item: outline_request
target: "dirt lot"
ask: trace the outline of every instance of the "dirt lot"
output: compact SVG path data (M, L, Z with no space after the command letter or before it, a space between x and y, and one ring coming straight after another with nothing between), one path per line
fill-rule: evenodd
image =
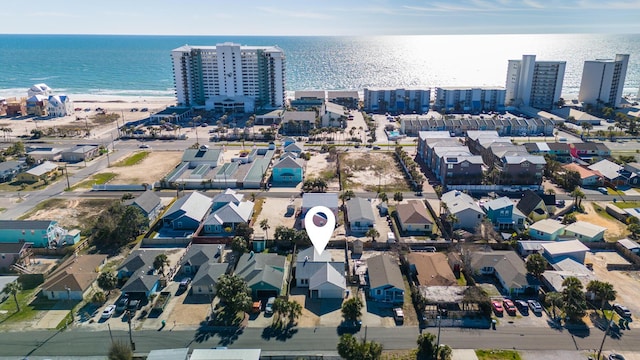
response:
M626 237L628 233L626 226L622 223L608 216L599 214L594 208L591 202L583 202L585 213L576 215L577 220L586 221L595 225L606 227L607 229L604 236L606 241L614 241ZM598 203L604 210L606 204L602 203Z
M327 181L328 186L326 191L339 191L339 186L336 173L337 164L335 160L330 161L327 153L311 153L312 155L309 161L306 162L305 169L305 179L321 178Z
M101 212L108 207L109 204L115 200L111 199L83 199L77 198L75 199L52 199L42 203L36 207L34 212L27 214L25 220L42 220L49 219L57 221L64 228L68 229L84 227Z
M272 239L275 229L279 226L283 226L291 229L295 223L295 218L293 213L287 215L287 206L291 204L295 206L298 210L300 207L302 202L302 198L296 198L292 200L289 198L265 198L263 204L262 210L254 224L254 235L265 235L265 232L261 229L259 225L262 220L267 219L270 229L268 229L268 237Z
M343 153L341 160L342 161L341 168L347 173L349 189L356 191L375 191L380 186L387 189L387 191L402 191L408 189L402 173L398 168L395 161L390 153L375 152L355 153Z
M109 167L102 172L116 173L118 175L108 184L129 184L152 183L161 179L179 163L182 157L183 152L171 151L153 151L140 162L132 166L118 167Z

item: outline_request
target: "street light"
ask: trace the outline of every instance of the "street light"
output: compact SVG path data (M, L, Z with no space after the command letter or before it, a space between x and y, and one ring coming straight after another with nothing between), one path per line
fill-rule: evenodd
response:
M214 310L213 305L213 284L209 284L209 295L210 301L211 313L211 317L213 317Z

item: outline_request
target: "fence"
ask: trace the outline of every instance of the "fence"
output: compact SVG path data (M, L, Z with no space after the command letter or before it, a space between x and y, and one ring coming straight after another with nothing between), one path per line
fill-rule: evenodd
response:
M92 186L92 191L139 191L154 190L154 184L97 184Z

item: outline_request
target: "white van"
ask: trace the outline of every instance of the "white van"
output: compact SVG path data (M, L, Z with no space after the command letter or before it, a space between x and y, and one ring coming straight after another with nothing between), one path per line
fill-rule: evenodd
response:
M393 232L388 232L387 238L387 242L390 243L394 243L396 242L395 235Z

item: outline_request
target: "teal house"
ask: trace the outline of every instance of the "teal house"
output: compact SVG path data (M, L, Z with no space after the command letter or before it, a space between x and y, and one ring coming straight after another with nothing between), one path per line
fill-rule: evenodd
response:
M45 248L51 245L57 245L62 236L66 233L64 230L58 226L56 221L50 220L0 220L0 242L5 243L17 243L21 242L32 243L34 248Z
M243 254L238 261L235 271L236 275L244 279L250 289L254 299L260 299L279 296L285 282L286 257L277 254L269 253L256 253L252 252Z
M277 162L273 167L272 172L272 186L294 186L303 181L303 173L304 167L301 160L293 153L286 153L281 156Z

